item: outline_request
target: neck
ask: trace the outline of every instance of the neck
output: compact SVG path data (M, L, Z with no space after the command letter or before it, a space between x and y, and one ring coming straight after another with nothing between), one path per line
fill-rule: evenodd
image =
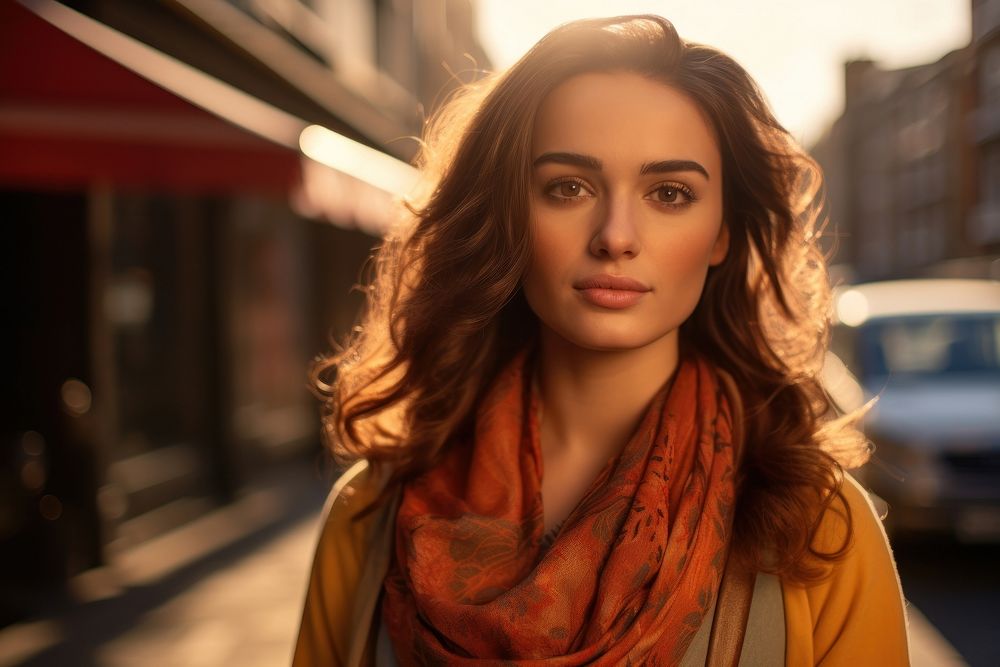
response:
M580 348L543 326L540 331L538 371L539 402L542 448L547 455L580 457L592 455L606 460L619 453L635 430L657 392L675 371L678 363L678 340L676 331L644 347L629 350L599 351Z

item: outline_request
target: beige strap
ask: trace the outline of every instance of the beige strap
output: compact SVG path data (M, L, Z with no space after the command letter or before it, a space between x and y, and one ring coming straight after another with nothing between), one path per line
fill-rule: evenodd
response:
M713 620L706 663L706 667L735 667L739 664L755 583L755 573L740 565L730 550L721 582L717 607Z

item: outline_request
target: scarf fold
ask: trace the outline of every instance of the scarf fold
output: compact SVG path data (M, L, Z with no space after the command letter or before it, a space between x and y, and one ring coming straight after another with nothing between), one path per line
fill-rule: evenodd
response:
M679 664L708 610L714 605L729 545L733 514L735 456L729 405L713 367L700 358L683 359L672 382L662 388L621 453L604 467L562 526L550 548L542 552L543 514L541 491L542 463L534 396L526 354L520 354L498 375L477 412L473 441L451 445L441 463L405 485L397 516L394 559L385 581L382 615L401 665L470 665L487 658L511 665L556 665Z

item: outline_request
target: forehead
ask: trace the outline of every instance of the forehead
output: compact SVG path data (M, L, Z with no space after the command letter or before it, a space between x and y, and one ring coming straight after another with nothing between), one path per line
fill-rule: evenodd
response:
M679 158L698 160L713 174L719 174L720 156L713 129L699 107L688 95L669 85L632 72L597 72L577 75L561 83L545 97L537 112L532 138L533 158L546 151L565 150L592 155L606 161L643 163L652 160Z

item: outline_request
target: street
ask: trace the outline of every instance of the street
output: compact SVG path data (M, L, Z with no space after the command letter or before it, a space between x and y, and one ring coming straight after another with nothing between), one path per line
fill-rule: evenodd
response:
M261 666L287 665L290 660L325 487L316 472L301 467L280 472L271 483L237 502L121 557L113 571L95 572L75 582L79 595L89 600L45 620L17 625L0 631L0 665L106 667L144 665L196 667L226 665Z
M975 667L1000 665L1000 648L995 640L1000 623L1000 570L996 567L1000 560L1000 545L917 542L900 543L894 549L906 596L962 655L969 664Z

